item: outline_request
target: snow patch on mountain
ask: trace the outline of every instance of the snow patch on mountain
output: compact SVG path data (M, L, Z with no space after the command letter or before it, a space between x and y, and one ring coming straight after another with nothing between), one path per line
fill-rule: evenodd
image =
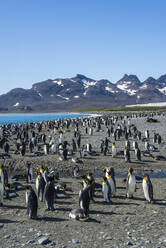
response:
M79 96L74 96L74 98L79 98Z
M62 82L62 80L53 80L53 83L59 84L58 85L63 87L64 86Z
M62 98L63 99L67 100L68 102L69 98L68 97L64 97L58 94L57 96Z
M147 87L147 84L143 84L145 85L140 86L140 89L147 89L148 85Z
M124 81L124 82L117 85L117 89L118 88L122 90L126 93L131 96L136 94L137 90L136 90L129 88L132 82L130 82Z
M159 91L165 95L166 95L166 87L160 89L158 88Z
M89 87L90 86L95 86L97 82L95 81L93 81L89 82L91 81L86 81L86 83L84 83L84 87L85 89Z
M130 96L135 95L137 91L135 90L129 89L125 91L130 95Z
M119 91L114 91L113 89L108 86L104 88L106 89L105 90L110 92L113 93L117 93Z
M38 94L40 97L43 97L41 93L39 91Z
M118 88L124 91L128 88L131 83L132 82L125 82L124 80L124 82L117 85Z
M18 102L14 105L12 106L16 107L20 105L20 103Z

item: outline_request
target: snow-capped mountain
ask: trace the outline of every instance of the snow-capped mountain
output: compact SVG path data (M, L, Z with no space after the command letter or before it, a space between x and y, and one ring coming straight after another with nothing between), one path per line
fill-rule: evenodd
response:
M157 79L150 77L142 83L136 75L129 75L125 74L115 85L106 79L98 80L92 79L78 73L75 77L69 78L63 78L49 79L45 81L33 84L31 89L16 88L3 95L0 95L0 110L6 110L21 109L47 111L54 110L58 111L92 107L103 107L122 106L131 104L155 102L162 102L166 101L166 74Z
M129 95L132 96L137 94L137 92L139 89L141 83L137 77L138 76L133 75L129 75L125 74L123 78L119 80L116 84L117 88L118 88L125 92Z

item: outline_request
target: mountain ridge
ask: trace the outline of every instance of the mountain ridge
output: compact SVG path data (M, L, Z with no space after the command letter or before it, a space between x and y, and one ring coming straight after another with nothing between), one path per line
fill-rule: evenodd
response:
M91 107L115 107L137 104L155 102L166 102L166 74L161 76L157 79L149 76L145 81L141 82L137 76L132 74L124 74L124 76L114 84L106 79L102 79L98 80L87 77L81 74L77 74L75 77L67 78L61 78L49 79L40 82L34 83L30 89L19 88L15 88L4 94L0 95L0 111L22 110L33 111L40 111L44 110L49 111L61 111Z

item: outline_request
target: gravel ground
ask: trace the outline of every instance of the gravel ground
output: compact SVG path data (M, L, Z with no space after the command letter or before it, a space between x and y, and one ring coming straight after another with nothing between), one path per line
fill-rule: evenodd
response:
M82 159L83 164L80 164L80 174L83 175L90 171L94 173L96 182L101 183L101 169L107 166L114 167L116 175L117 187L116 197L112 199L112 203L108 204L104 204L101 192L96 193L95 202L90 204L90 218L87 222L76 221L69 219L69 212L73 209L78 207L78 195L80 188L80 179L72 178L72 170L74 166L70 156L67 161L59 161L58 155L51 155L36 157L31 157L31 154L27 152L25 156L17 155L13 155L14 147L12 141L14 137L10 137L11 154L11 158L6 160L6 165L9 174L20 173L24 173L26 161L31 161L34 173L43 164L47 165L49 169L56 167L60 172L60 181L66 182L67 185L69 198L56 200L54 212L48 212L44 203L39 202L38 215L38 220L29 220L26 214L25 191L18 191L18 196L10 200L4 199L4 206L0 208L0 234L1 242L0 247L42 247L42 238L46 240L45 247L146 247L166 247L166 224L164 220L166 213L166 181L165 177L166 165L166 161L156 161L155 159L142 156L142 161L139 162L135 160L134 151L131 151L131 163L125 163L123 157L112 158L110 154L104 156L100 152L100 145L101 141L106 135L106 129L103 124L101 132L94 132L93 136L86 135L83 129L81 129L82 139L81 144L91 143L93 148L98 154L98 156L92 156L88 155ZM135 174L140 175L145 171L149 171L154 190L154 204L147 204L144 198L141 183L137 183L137 189L133 199L125 199L126 191L124 179L130 166L134 169ZM153 133L156 132L160 133L162 137L162 143L159 145L155 144L159 151L153 153L154 156L159 155L165 156L166 140L166 120L165 116L154 116L160 122L156 123L146 123L146 117L132 118L130 123L135 125L142 133L142 137L146 128L150 129L150 143L152 143ZM73 134L73 129L64 132L65 140L71 141ZM122 150L124 146L124 138L115 142L118 150ZM145 150L143 142L139 141L139 146L141 150ZM49 135L51 131L47 129L42 131ZM79 152L74 155L79 157ZM109 137L111 142L113 137ZM131 136L130 141L134 139ZM35 190L35 184L32 185ZM24 184L24 181L19 181Z

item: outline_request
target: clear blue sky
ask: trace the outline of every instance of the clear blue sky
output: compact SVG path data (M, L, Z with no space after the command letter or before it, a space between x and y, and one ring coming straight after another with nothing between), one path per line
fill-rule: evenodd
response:
M114 83L122 77L124 73L131 74L135 74L143 81L150 76L157 78L161 75L166 73L166 0L160 0L89 0L5 0L0 2L0 93L6 92L13 88L19 87L26 88L31 88L32 84L49 78L66 77L71 77L78 73L82 74L95 79L107 78Z

